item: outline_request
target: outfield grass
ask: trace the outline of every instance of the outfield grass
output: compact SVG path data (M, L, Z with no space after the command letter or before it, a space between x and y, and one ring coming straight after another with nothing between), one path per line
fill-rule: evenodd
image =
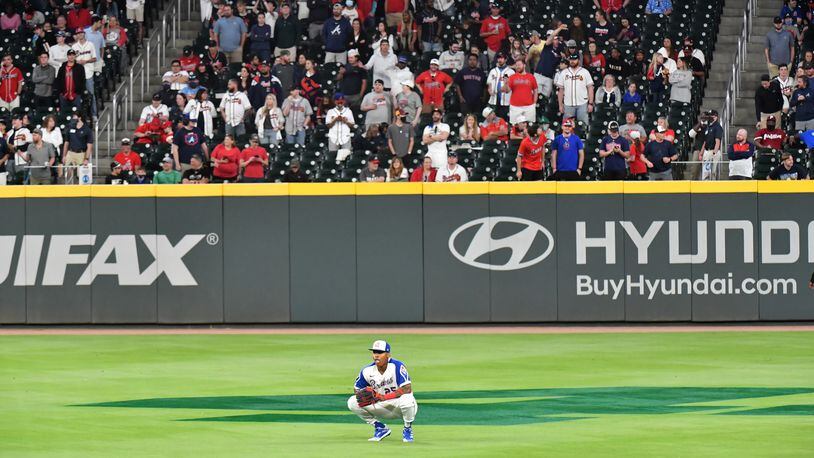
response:
M372 431L344 409L356 373L370 359L366 348L374 338L390 336L351 335L0 336L0 456L165 456L180 457L239 456L369 456L374 453L403 453L407 456L694 456L812 456L814 452L814 332L505 335L397 335L390 338L394 356L408 364L419 405L414 444L400 443L401 426L393 423L394 435L378 444L365 441Z

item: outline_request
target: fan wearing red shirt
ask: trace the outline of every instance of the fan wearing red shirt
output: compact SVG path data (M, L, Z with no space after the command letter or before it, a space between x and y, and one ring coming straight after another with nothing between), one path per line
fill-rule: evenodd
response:
M776 128L776 120L775 116L768 116L766 123L766 128L758 130L755 134L754 138L754 142L757 148L769 148L779 150L783 148L782 146L786 139L786 135L784 131Z
M121 143L122 149L114 156L114 161L120 164L123 171L135 171L136 167L141 166L142 162L141 157L130 149L131 140L127 138L122 138Z
M92 18L90 10L87 8L82 7L83 3L83 0L74 0L75 8L67 12L66 19L67 26L71 31L79 28L86 28L92 26Z
M20 106L19 92L21 92L23 84L23 75L21 71L13 65L13 57L9 54L5 54L2 59L2 64L0 64L0 108L5 108L9 110Z
M494 109L490 107L486 107L482 112L482 116L484 117L484 122L480 124L481 141L500 141L507 142L509 139L508 135L509 131L509 127L506 121L496 115Z
M628 180L647 180L649 179L646 162L643 155L645 147L645 143L640 136L640 132L632 129L629 133L631 139L630 146L630 154L627 160L628 162L629 171Z
M423 72L415 79L415 84L419 86L423 95L424 112L430 112L435 108L444 108L444 94L450 89L453 80L449 75L444 72L439 70L439 59L432 59L430 63L430 69Z
M521 60L516 60L514 67L515 73L506 78L506 84L502 88L502 92L511 92L510 100L509 119L510 123L516 124L518 119L521 115L529 120L536 120L536 108L537 92L538 88L536 79L532 74L525 72L525 62Z
M517 173L517 178L523 181L540 181L544 178L543 165L543 161L545 154L545 146L547 139L542 128L536 124L529 125L529 135L521 141L516 160L518 170Z
M422 167L418 167L414 169L410 177L410 182L435 182L437 171L438 170L432 167L432 158L428 155L423 158Z
M619 11L626 7L630 0L593 0L594 5L607 13L611 13Z
M496 54L500 49L503 43L511 33L510 27L507 20L500 15L501 9L499 5L492 3L490 6L490 16L483 20L480 30L480 37L486 42L488 58L491 63L494 59Z
M221 183L225 181L233 182L237 180L241 155L240 149L235 145L235 141L232 135L228 134L224 137L223 143L216 146L211 155L212 160L214 164L213 175L213 183Z
M158 117L154 117L150 122L139 125L134 132L134 136L137 144L155 144L170 143L172 139L172 124L167 119L167 114L161 113Z
M250 138L250 146L246 148L241 152L240 161L240 165L243 170L241 182L246 183L257 183L265 181L265 168L269 163L269 158L265 149L259 146L259 135L253 134Z
M200 57L194 53L193 48L189 46L184 47L182 57L180 57L179 61L181 65L181 69L190 73L194 73L201 61Z

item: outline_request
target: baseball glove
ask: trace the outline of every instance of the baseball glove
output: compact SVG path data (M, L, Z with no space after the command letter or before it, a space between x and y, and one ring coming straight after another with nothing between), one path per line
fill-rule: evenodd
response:
M371 387L366 387L365 389L356 391L355 395L356 395L357 402L360 407L365 407L374 404L377 400L376 394Z

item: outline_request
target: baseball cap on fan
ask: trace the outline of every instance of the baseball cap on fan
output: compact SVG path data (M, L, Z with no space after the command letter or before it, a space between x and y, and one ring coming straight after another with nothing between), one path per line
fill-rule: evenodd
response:
M389 343L383 340L375 340L369 349L371 351L385 352L389 353L391 349Z

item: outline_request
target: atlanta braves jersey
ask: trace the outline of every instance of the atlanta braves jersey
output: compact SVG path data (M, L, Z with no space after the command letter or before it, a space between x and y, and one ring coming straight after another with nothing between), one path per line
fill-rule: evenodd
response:
M390 358L386 369L384 373L380 373L374 362L364 367L357 378L354 385L355 390L362 390L369 386L373 388L378 394L386 394L392 392L401 387L411 383L409 375L406 366L400 361Z
M555 82L556 87L564 89L564 99L563 101L565 106L577 106L582 105L588 102L588 92L593 86L593 81L589 72L584 67L577 67L576 69L568 68L558 73Z

